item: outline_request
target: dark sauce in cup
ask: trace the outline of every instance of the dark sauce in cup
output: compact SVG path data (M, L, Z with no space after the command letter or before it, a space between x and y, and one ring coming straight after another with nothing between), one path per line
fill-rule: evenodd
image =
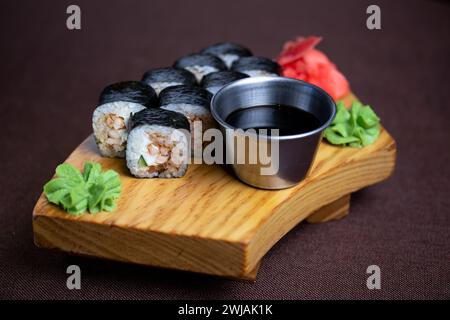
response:
M270 135L270 129L279 129L279 136L296 135L312 131L320 127L321 123L317 117L311 113L295 107L284 105L262 105L252 107L239 109L234 111L226 117L226 122L230 125L236 128L240 128L245 130L250 129L255 129L258 133L260 129L268 129L267 135Z

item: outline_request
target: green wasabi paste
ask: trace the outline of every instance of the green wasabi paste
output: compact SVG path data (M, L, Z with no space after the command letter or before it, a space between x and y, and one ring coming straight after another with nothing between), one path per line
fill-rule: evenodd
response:
M351 108L347 109L342 101L338 101L337 104L337 112L332 124L324 131L324 136L331 144L347 146L359 148L366 146L375 142L379 136L381 128L380 123L380 118L375 113L369 105L363 105L357 101L353 102Z
M88 162L84 164L83 173L70 164L66 163L59 165L56 169L56 177L51 180L44 185L44 192L49 202L60 206L71 215L79 215L87 211L92 214L102 211L113 211L116 207L115 200L120 197L121 189L121 182L118 173L113 170L109 170L102 172L100 163L95 163Z

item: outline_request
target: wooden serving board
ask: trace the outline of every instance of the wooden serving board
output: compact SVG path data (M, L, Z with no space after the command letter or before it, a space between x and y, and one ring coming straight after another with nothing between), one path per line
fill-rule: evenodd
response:
M229 174L219 165L191 165L183 179L136 179L129 174L124 159L101 158L92 136L88 137L65 161L81 168L85 161L99 162L104 169L113 169L119 172L123 185L122 194L118 201L118 208L112 213L85 214L77 217L68 214L48 202L42 193L33 211L34 242L38 247L55 248L71 253L145 265L184 270L228 277L255 280L260 260L276 242L301 221L306 219L310 222L322 222L343 217L349 210L350 193L386 179L393 173L396 157L396 143L387 131L383 128L380 137L374 144L361 149L336 147L321 141L310 175L302 182L293 188L275 191L258 189L245 185ZM350 96L345 100L349 103L354 97Z

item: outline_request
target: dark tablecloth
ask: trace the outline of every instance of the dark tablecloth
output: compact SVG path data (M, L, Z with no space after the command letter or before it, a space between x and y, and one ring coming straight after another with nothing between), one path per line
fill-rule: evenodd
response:
M84 299L133 298L165 299L186 298L200 299L215 298L336 299L347 298L389 299L426 298L450 298L450 153L449 56L450 7L444 1L376 1L381 8L382 30L371 31L366 28L367 1L183 1L73 1L82 8L82 28L79 32L66 29L66 8L72 1L11 1L0 3L1 60L0 85L1 146L0 239L0 298L77 298ZM352 88L362 101L373 106L381 117L384 125L398 142L398 160L395 174L387 181L354 194L350 215L341 221L315 225L301 224L288 233L265 257L256 283L239 282L207 276L70 256L64 253L36 248L32 240L31 212L44 184L52 175L54 169L91 131L91 115L100 91L105 85L119 80L138 79L146 69L169 65L178 57L215 42L229 40L245 44L259 55L275 57L284 41L299 35L321 35L324 39L320 46L349 79ZM82 272L82 290L66 289L66 267L71 264L80 265ZM366 268L373 263L381 267L381 290L368 290Z

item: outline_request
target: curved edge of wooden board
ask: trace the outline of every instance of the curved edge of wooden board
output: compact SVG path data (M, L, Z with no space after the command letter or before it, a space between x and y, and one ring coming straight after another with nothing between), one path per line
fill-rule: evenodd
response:
M226 243L219 241L204 239L198 239L155 232L145 232L132 229L128 230L117 226L112 226L46 216L37 214L33 218L34 243L39 247L50 248L56 248L72 254L78 254L124 262L203 273L215 275L244 278L248 275L251 279L252 269L244 274L242 265L244 248L238 243Z
M196 248L193 253L198 257L201 252L198 245L192 247L190 238L178 241L178 248L167 235L162 234L160 238L156 235L142 234L142 238L138 239L135 233L116 227L112 230L105 227L98 229L81 222L82 226L63 219L34 215L33 220L34 242L36 246L49 249L59 249L74 255L111 260L148 266L203 273L218 276L222 276L230 279L255 282L261 262L260 260L251 271L245 272L241 263L243 259L242 255L234 261L235 253L245 251L242 247L225 247L216 242L210 247L205 248L206 251L219 252L224 255L221 259L222 263L218 264L216 259L204 261L202 255L200 261L192 261L190 249ZM347 195L316 211L310 218L314 216L313 222L323 222L341 218L347 214L349 207L350 195ZM152 248L149 255L148 248ZM105 244L109 250L104 249Z

